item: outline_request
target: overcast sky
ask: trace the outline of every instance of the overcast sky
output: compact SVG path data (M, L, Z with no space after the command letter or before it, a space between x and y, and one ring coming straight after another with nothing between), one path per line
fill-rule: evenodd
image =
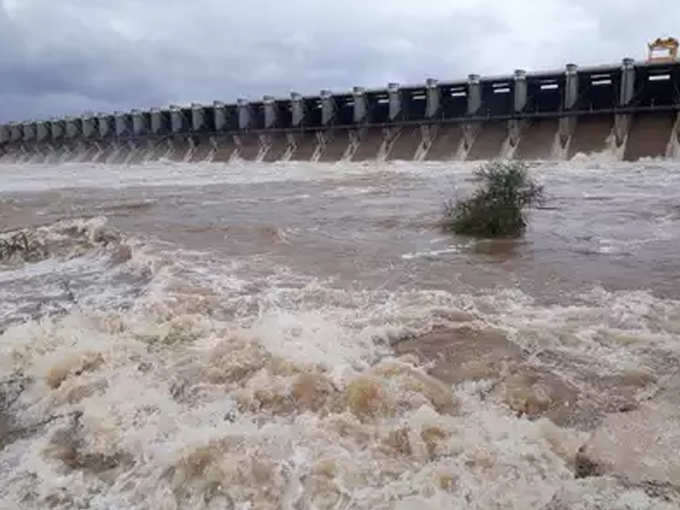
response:
M96 111L125 110L191 102L234 101L237 97L260 98L264 93L287 97L292 90L312 94L323 88L343 91L355 85L379 86L391 81L406 83L422 82L427 77L456 80L470 73L500 74L523 68L528 70L561 68L568 62L587 64L618 62L624 55L644 59L647 41L665 35L680 36L680 0L501 0L279 0L0 0L0 121L29 119Z

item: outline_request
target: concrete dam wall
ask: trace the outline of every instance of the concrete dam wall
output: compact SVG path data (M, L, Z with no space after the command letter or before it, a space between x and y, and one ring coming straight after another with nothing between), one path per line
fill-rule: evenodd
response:
M347 93L322 92L317 96L304 96L294 93L285 99L266 96L260 101L239 100L233 104L215 101L213 105L170 106L166 109L139 110L0 125L0 161L8 163L43 163L76 162L134 164L163 159L188 162L245 160L266 162L285 161L487 160L496 158L534 160L566 160L580 154L606 153L611 157L630 161L642 158L680 158L680 62L641 63L625 58L620 65L582 68L569 63L564 70L527 73L518 69L513 75L493 77L469 76L466 80L445 82L429 79L422 85L389 84L387 88L369 89L358 87Z

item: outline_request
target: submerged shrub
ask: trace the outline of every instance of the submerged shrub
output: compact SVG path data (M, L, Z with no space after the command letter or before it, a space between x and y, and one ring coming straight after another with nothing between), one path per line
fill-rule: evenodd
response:
M0 262L8 262L16 258L26 261L34 261L39 260L45 257L45 247L25 231L20 231L13 234L0 234Z
M471 197L464 200L450 201L445 204L445 225L455 233L479 237L516 237L522 234L527 224L524 209L542 203L544 199L543 188L535 183L528 175L528 167L524 162L491 162L476 170L475 175L482 183Z

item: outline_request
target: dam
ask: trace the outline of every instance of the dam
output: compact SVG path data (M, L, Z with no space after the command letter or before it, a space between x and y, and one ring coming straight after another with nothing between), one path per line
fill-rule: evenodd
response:
M510 75L492 76L469 75L467 79L452 81L429 80L415 85L388 84L387 88L357 88L340 94L326 89L310 97L293 92L287 99L266 96L256 102L240 98L235 104L215 100L212 105L196 104L125 112L103 113L0 125L0 161L7 163L45 163L74 162L136 164L161 159L188 162L245 160L263 162L290 161L425 161L509 159L538 160L568 160L579 154L606 153L617 160L634 161L644 158L680 158L680 60L638 62L626 57L621 64L581 68L573 63L558 71L527 72L519 69Z
M396 510L485 509L680 510L680 455L680 407L680 153L678 149L678 59L666 63L625 61L598 68L567 66L553 72L524 72L367 89L130 111L2 125L0 168L0 509L185 510ZM479 238L449 232L446 208L484 189L478 171L490 157L532 161L527 176L545 190L546 203L526 211L527 227L521 237ZM233 5L216 18L227 37L239 42L223 19L239 13ZM94 30L115 11L107 7L104 18L83 17ZM178 39L160 19L152 28ZM444 18L452 30L469 20ZM158 17L162 12L146 1L143 8ZM264 13L252 10L261 28ZM615 30L633 28L619 20Z

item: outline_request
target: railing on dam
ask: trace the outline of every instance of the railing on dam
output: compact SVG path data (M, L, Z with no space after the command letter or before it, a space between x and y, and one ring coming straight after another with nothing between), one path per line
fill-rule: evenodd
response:
M123 162L135 162L130 153L145 145L146 158L165 156L194 161L198 158L229 159L237 152L243 159L276 160L298 157L311 160L356 159L364 152L375 151L376 157L388 155L401 135L400 146L410 136L414 158L419 159L438 153L434 139L441 139L447 129L457 129L455 136L450 133L444 159L513 155L520 157L539 156L547 150L532 148L516 151L521 139L529 146L528 137L533 128L537 140L539 123L552 120L558 124L541 144L551 144L550 154L567 153L572 141L578 146L577 123L592 118L608 117L613 121L604 137L613 139L620 146L636 128L635 117L644 115L673 116L680 107L680 62L640 63L625 58L621 65L583 68L570 64L562 71L530 72L519 70L508 76L485 77L474 75L459 81L438 81L434 79L415 85L389 84L386 88L370 89L355 87L352 91L337 93L325 90L318 95L306 96L294 93L286 99L267 96L258 101L239 100L235 103L215 102L211 105L170 106L164 109L137 110L0 125L0 147L5 156L18 160L105 160ZM506 153L494 154L492 146L500 138ZM496 134L489 134L488 126L506 123ZM402 136L410 127L419 131L415 135ZM670 125L666 142L673 143ZM329 157L334 142L337 146L335 156ZM366 135L377 129L382 131L379 136ZM409 150L403 149L404 157L409 158Z

